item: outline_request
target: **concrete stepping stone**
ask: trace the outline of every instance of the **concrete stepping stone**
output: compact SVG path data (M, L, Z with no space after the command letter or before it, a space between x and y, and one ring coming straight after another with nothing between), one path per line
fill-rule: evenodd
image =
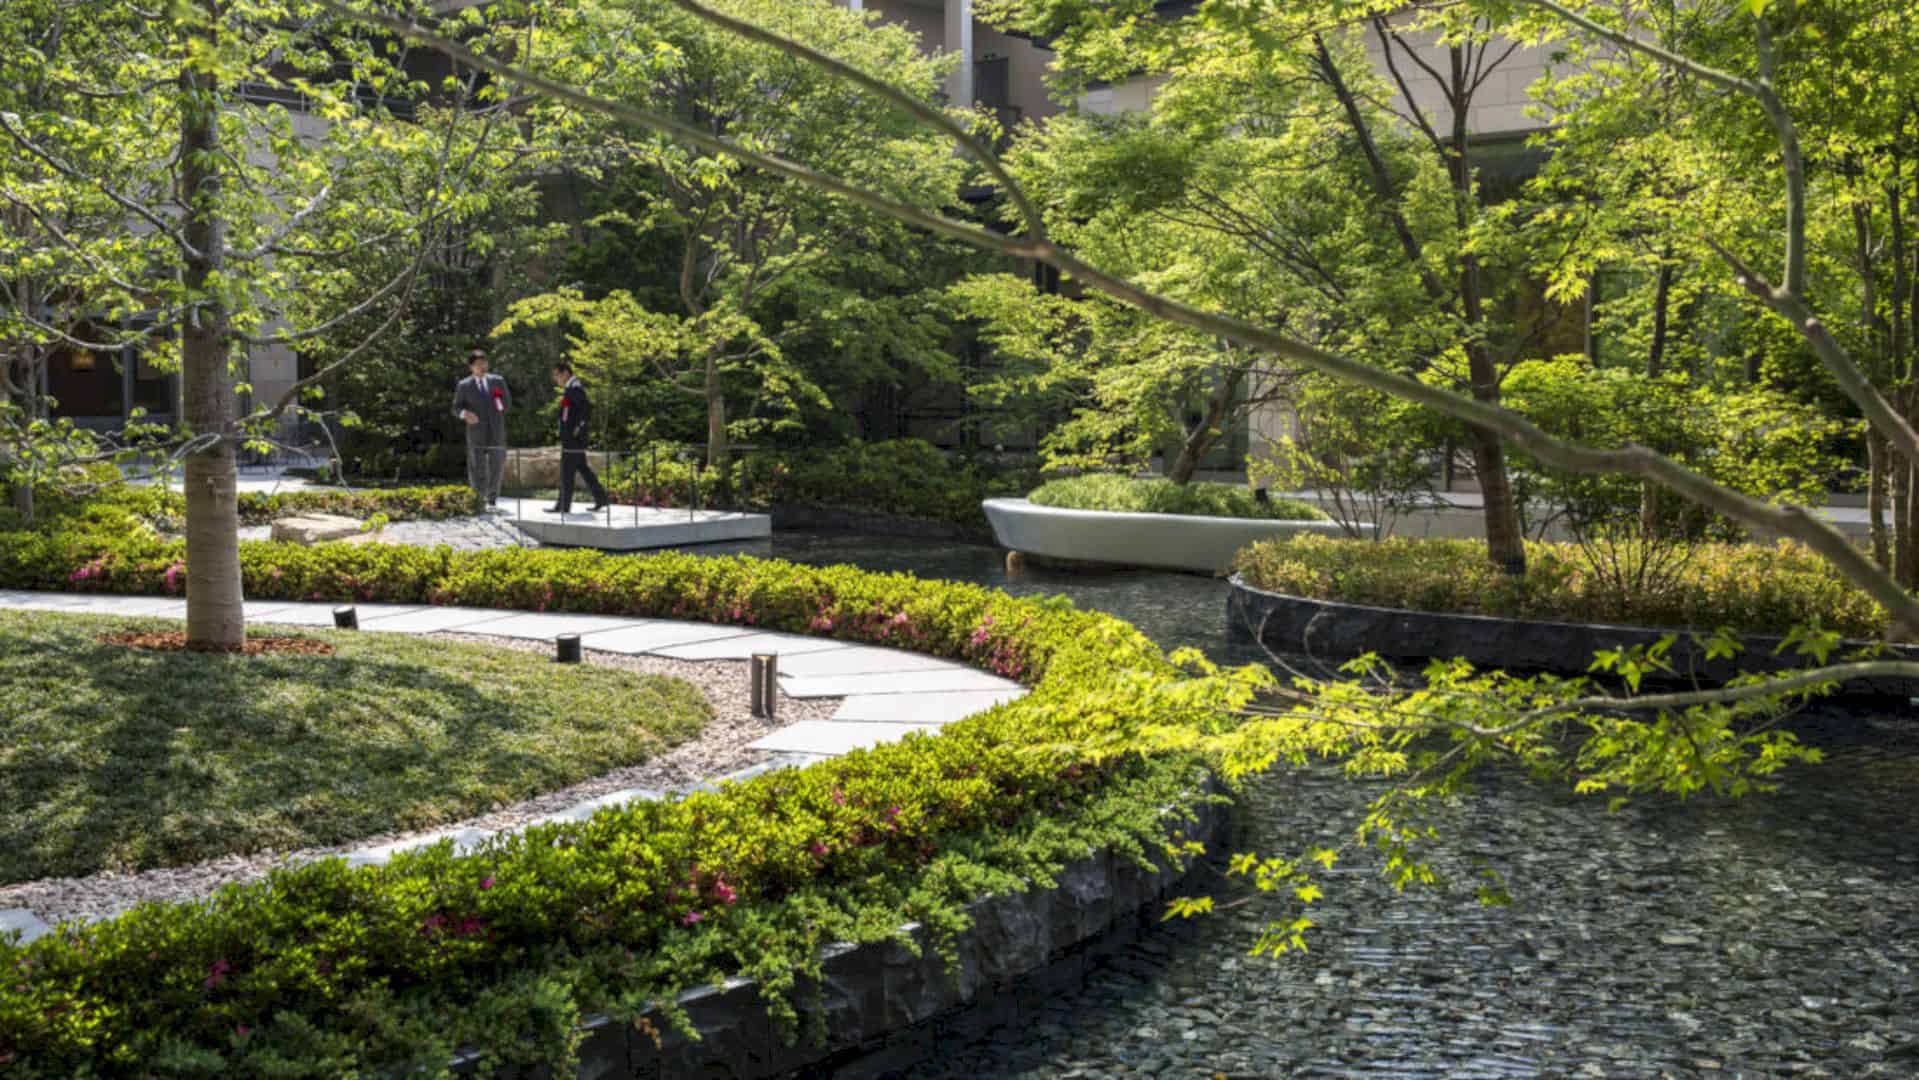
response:
M125 601L111 607L112 613L138 617L166 617L185 618L186 602L183 598L134 597L122 598L116 597L112 599Z
M368 617L363 613L359 621L363 630L391 633L423 634L466 630L470 628L477 632L486 624L512 617L512 613L491 609L455 607L429 607L400 612L379 614Z
M706 641L664 647L654 650L655 654L664 657L689 660L746 660L756 653L777 653L780 657L780 666L784 671L787 657L824 654L851 648L847 644L829 639L790 634L758 632Z
M789 657L783 653L778 666L781 674L796 677L808 677L944 670L954 667L953 661L927 655L863 645L850 645L845 648L829 652L812 652Z
M19 933L19 943L24 944L50 933L52 928L28 909L17 908L0 910L0 939L5 939L15 932Z
M421 610L421 605L362 604L333 603L300 603L261 616L257 621L267 624L310 627L332 627L334 623L334 611L336 607L354 606L362 623L371 618L384 615L392 615Z
M544 823L586 820L602 810L638 801L659 801L665 797L664 793L654 789L634 788L614 792L584 801L568 808L541 817L539 821Z
M943 668L920 671L810 676L791 676L781 673L781 688L790 696L798 698L835 697L881 694L920 694L965 691L989 691L1014 689L1017 685L1007 680L955 664L950 664Z
M755 635L753 630L708 624L668 621L643 622L621 629L594 632L583 636L583 648L634 655L651 653L660 649L700 642L710 642Z
M430 846L448 839L453 839L456 855L468 855L482 842L495 835L495 831L472 828L452 829L355 851L346 856L349 866L383 865L400 853Z
M770 734L750 744L750 748L764 751L834 757L856 750L896 741L914 732L936 733L941 729L939 724L820 721L802 721Z
M310 607L316 608L324 607L330 612L333 605L320 605L291 601L277 600L275 601L244 601L243 606L243 616L248 622L262 621L280 612L287 612Z
M630 628L641 624L642 620L626 617L566 614L519 613L490 622L474 629L476 633L532 640L550 640L564 634L590 634Z
M962 719L1003 703L1019 699L1027 692L1022 688L1006 690L945 692L941 693L861 695L847 697L833 716L835 721L896 723L943 724Z
M7 606L18 610L82 610L122 597L75 593L13 593L8 599Z

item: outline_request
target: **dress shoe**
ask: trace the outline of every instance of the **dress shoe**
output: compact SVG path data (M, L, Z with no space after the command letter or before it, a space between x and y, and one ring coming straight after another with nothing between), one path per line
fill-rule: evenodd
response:
M546 508L545 512L553 514L565 514L570 513L570 509L558 505L554 505Z
M595 504L590 508L589 512L594 513L599 513L607 508L609 504L604 501L602 501Z

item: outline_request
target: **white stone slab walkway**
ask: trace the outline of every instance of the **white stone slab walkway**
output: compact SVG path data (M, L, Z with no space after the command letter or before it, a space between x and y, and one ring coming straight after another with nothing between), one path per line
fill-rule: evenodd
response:
M914 732L936 732L946 724L1025 695L1019 684L945 659L881 647L711 623L491 609L414 605L355 604L361 631L420 635L446 632L549 641L563 634L581 634L584 649L687 660L745 660L758 653L776 653L782 689L788 696L843 698L832 720L794 723L751 744L751 748L784 757L746 772L805 763L896 740ZM185 618L184 599L81 593L0 591L0 609L141 617ZM245 617L251 624L332 627L337 604L261 601L245 604ZM492 835L477 829L456 829L439 836L368 848L347 856L355 866L384 862L401 850L451 838L464 850ZM548 820L578 820L609 806L662 796L656 791L637 789L602 796L548 816ZM17 930L26 941L48 932L47 924L25 909L0 910L0 937Z

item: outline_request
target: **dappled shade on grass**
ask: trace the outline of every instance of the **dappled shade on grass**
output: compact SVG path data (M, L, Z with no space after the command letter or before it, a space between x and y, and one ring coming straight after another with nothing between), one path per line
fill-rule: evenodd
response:
M177 623L0 611L0 843L0 883L187 864L220 855L343 843L383 832L433 827L644 760L699 733L712 714L701 693L680 680L593 666L556 665L539 655L506 649L378 634L316 633L336 654L242 656L136 650L101 642L103 632L174 630Z

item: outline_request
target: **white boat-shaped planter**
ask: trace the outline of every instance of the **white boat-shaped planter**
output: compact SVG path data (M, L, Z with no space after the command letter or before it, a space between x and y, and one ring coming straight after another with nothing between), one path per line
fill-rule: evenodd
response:
M1010 550L1060 560L1171 569L1214 574L1229 570L1236 552L1253 542L1306 533L1334 536L1350 535L1339 523L1331 521L1300 521L1068 509L1036 505L1025 499L989 499L981 504L999 545Z

